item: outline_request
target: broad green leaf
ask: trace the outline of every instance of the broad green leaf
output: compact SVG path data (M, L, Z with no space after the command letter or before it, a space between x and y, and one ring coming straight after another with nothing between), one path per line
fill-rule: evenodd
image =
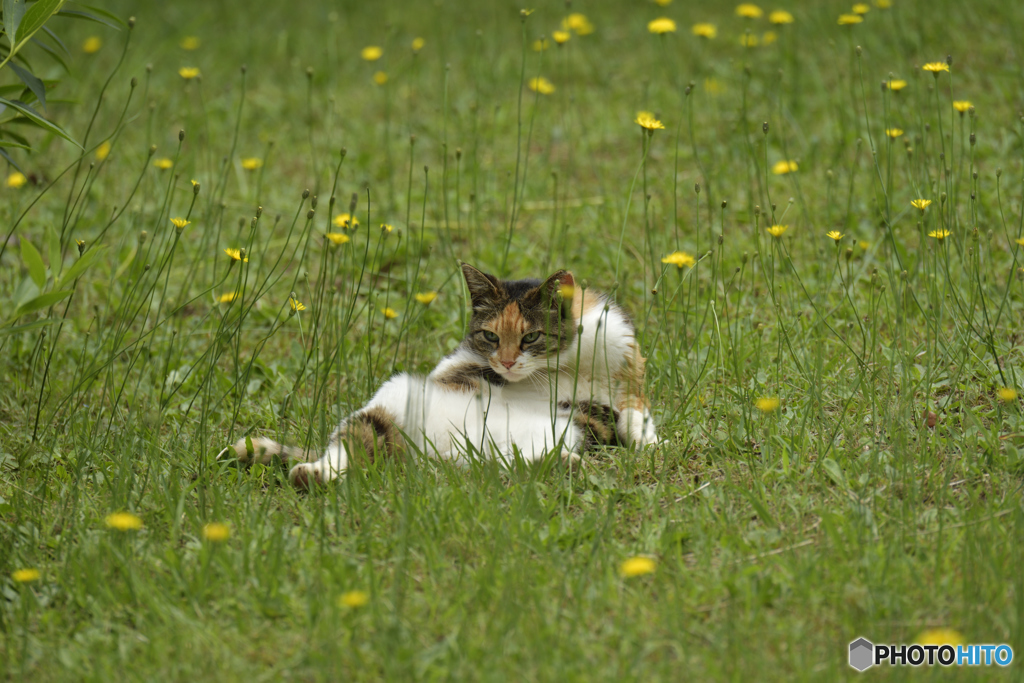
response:
M76 2L77 7L64 7L59 11L59 15L71 18L83 19L106 25L119 30L128 26L118 16L100 8L86 5L78 5Z
M3 19L4 29L8 37L9 43L13 46L18 27L21 22L26 9L24 0L3 0Z
M42 294L27 302L18 308L15 312L14 316L7 321L12 322L27 314L50 307L72 294L72 290L63 290L61 291L54 291Z
M38 0L25 11L16 33L14 52L18 51L27 42L29 38L41 28L49 18L59 10L64 3L64 0Z
M47 227L46 234L50 265L51 274L56 282L62 269L62 262L60 242L58 237L52 225Z
M11 100L0 98L0 103L10 107L18 111L33 124L51 132L67 140L81 149L81 145L74 140L61 128L43 118L29 106L22 102L15 100Z
M18 333L25 332L42 327L52 325L61 322L62 318L44 318L33 322L15 326L0 328L0 337Z
M845 477L837 462L831 458L826 458L822 461L822 465L830 479L838 486L846 489L847 486Z
M27 268L32 279L40 289L44 286L46 281L45 266L39 252L26 237L22 236L20 241L22 258Z
M36 97L44 108L46 108L45 93L45 87L42 81L29 71L12 61L9 65L14 72L31 91Z
M54 287L59 289L74 281L78 277L104 254L105 247L97 247L88 250L64 273L60 280Z

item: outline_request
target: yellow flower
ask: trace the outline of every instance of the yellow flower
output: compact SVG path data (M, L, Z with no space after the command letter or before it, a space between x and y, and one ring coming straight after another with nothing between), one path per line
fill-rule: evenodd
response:
M394 228L392 225L388 224L381 224L380 227L382 232L386 233L390 233L393 232Z
M553 93L556 90L552 83L543 77L531 78L528 85L531 90L545 95Z
M628 559L622 562L619 569L620 575L625 578L640 576L654 573L656 570L656 561L648 557L639 556Z
M182 49L187 50L193 50L197 49L200 45L200 39L195 36L187 36L183 37L179 44Z
M996 394L1001 401L1008 403L1016 400L1018 395L1014 388L1007 387L1004 387L997 389Z
M903 135L904 131L899 128L887 128L885 131L886 135L891 138L894 139Z
M759 40L757 36L749 33L745 33L741 35L739 41L742 46L747 47L754 47L759 44Z
M398 317L399 313L394 310L394 309L390 307L386 307L382 312L386 319L394 319Z
M935 230L928 233L928 236L935 238L940 241L944 240L944 239L952 234L949 230L943 229L938 229L940 230Z
M784 234L789 227L785 225L773 225L765 229L774 237L779 238Z
M949 645L955 647L959 645L963 645L965 641L962 635L955 630L948 628L928 629L918 635L914 642L921 645L938 645L936 646Z
M838 231L834 230L827 233L827 237L831 238L838 243L844 236L844 234Z
M11 576L14 581L18 583L24 583L33 582L39 580L41 576L39 569L26 568L14 571Z
M326 233L326 238L336 245L344 244L350 241L349 236L343 233Z
M95 156L96 160L101 161L105 160L108 157L111 150L111 145L109 141L105 141L99 145L95 152Z
M351 216L347 213L335 215L333 222L333 226L341 228L349 228L353 229L359 226L359 222L357 218Z
M200 183L194 179L193 178L190 182L193 187L194 188L200 185Z
M537 52L541 52L547 50L549 46L546 39L537 39L532 44L532 49Z
M241 165L243 169L248 170L257 170L263 166L263 161L261 158L253 157L243 158L241 161Z
M205 540L215 543L226 541L230 536L231 530L227 524L219 522L211 522L203 526L202 535Z
M676 32L676 22L669 18L662 17L654 20L648 23L648 31L655 34L663 34L671 32Z
M862 240L858 242L858 245L861 249L866 250L870 247L870 243L864 240Z
M852 12L859 15L864 15L870 11L870 6L864 3L858 3L853 5Z
M292 311L297 312L301 311L306 310L306 306L294 298L290 297L289 300L289 304Z
M916 199L911 201L911 205L916 208L923 212L932 202L932 200L921 198L923 199Z
M179 218L171 218L170 220L174 226L179 229L182 229L191 222L183 218L177 217Z
M424 305L430 304L437 296L437 291L428 291L430 292L416 293L413 297L420 303Z
M875 5L880 9L886 9L890 8L892 4L892 0L875 0Z
M794 19L793 15L789 12L784 10L775 10L770 13L769 20L771 23L779 25L793 23Z
M958 112L963 113L967 111L972 107L972 103L969 101L963 100L965 101L954 101L953 106Z
M664 125L650 112L644 111L640 111L637 115L635 122L643 128L649 131L653 131L659 129L665 129Z
M186 80L193 79L200 76L200 69L197 67L181 67L178 72L181 77Z
M86 54L93 54L99 51L102 46L102 39L97 36L90 36L83 42L82 49Z
M230 292L221 295L217 300L221 303L230 303L238 298L238 293L234 292Z
M711 40L717 36L717 29L715 25L710 23L697 23L692 26L691 31L693 35Z
M173 161L168 158L161 157L153 160L153 165L161 170L167 170L173 167Z
M246 263L249 261L248 257L243 258L239 249L233 249L229 248L224 250L224 251L232 260L237 261L242 261Z
M861 23L864 19L860 15L854 14L843 14L839 16L837 24L842 25L852 25Z
M780 400L776 397L760 397L755 402L756 409L766 414L772 413L778 409L780 405Z
M561 45L569 41L571 37L571 33L567 31L557 30L552 33L552 37L557 44Z
M760 18L763 14L763 10L759 7L751 3L742 3L736 7L735 14L740 17L755 19Z
M711 78L707 78L704 82L704 87L707 92L713 95L716 95L722 92L723 88L721 84L717 79Z
M1019 238L1014 241L1019 245L1024 246L1024 238Z
M411 44L411 47L414 52L418 52L420 50L424 47L425 43L424 39L422 37L414 38Z
M388 76L386 72L382 71L378 71L373 74L373 79L376 85L381 86L385 85L388 81Z
M564 284L559 287L559 292L560 296L564 299L569 300L573 298L575 291L575 287L572 285Z
M121 531L137 530L144 526L140 517L128 512L116 512L109 515L105 518L106 527Z
M923 70L931 72L938 78L939 73L944 71L949 73L949 65L944 62L930 62L932 63L927 63L923 66Z
M666 6L670 5L672 0L654 0L654 2L658 5L662 7L666 7Z
M572 13L563 20L561 25L563 30L572 30L579 36L587 35L594 32L594 27L585 15L578 13Z
M382 49L378 46L366 46L361 51L361 58L367 61L375 61L381 58L383 54Z
M338 598L337 603L339 607L358 608L366 605L369 601L369 596L366 592L358 590L353 590L342 594Z
M905 80L899 79L894 79L888 83L889 89L895 92L899 91L906 87L907 83Z
M14 189L18 189L24 186L27 182L26 176L20 172L15 171L9 174L6 180L6 186Z
M772 170L774 174L781 175L790 173L798 170L798 163L794 160L781 160L773 165Z
M763 45L769 45L774 43L777 39L777 34L773 31L766 31L762 36L761 40Z
M694 257L686 252L676 251L662 258L661 263L675 265L681 270L684 266L693 267L696 262Z

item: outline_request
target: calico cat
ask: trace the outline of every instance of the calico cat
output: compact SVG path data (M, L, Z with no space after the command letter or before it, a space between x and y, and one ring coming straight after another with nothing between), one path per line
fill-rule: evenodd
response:
M463 460L473 454L502 458L540 459L557 447L568 465L579 461L579 455L592 445L651 445L659 441L643 392L645 361L638 348L632 324L620 308L605 295L575 286L574 275L561 269L543 282L534 279L503 281L463 263L462 268L473 309L468 334L457 349L442 360L426 378L402 373L387 380L367 404L344 420L334 432L325 453L317 460L313 454L263 438L242 439L220 455L235 455L240 462L271 462L275 456L287 463L298 462L290 469L290 481L301 489L337 478L354 462L401 455L409 447L440 458Z

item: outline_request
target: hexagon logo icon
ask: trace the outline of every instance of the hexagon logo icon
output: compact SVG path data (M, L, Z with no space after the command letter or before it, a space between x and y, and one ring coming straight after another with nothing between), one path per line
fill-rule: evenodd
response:
M862 672L873 665L873 644L865 638L861 637L849 643L849 665L858 671Z

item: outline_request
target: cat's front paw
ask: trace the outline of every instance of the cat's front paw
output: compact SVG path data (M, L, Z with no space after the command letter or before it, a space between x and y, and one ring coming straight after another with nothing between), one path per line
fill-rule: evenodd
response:
M579 454L571 452L563 452L560 457L562 463L570 472L575 473L581 471L586 463Z
M289 473L289 480L293 487L301 491L309 491L314 485L319 485L323 483L323 478L313 463L302 463L292 468Z
M648 410L641 411L634 409L627 409L620 413L617 426L620 434L628 444L641 448L656 445L660 442L653 418Z

